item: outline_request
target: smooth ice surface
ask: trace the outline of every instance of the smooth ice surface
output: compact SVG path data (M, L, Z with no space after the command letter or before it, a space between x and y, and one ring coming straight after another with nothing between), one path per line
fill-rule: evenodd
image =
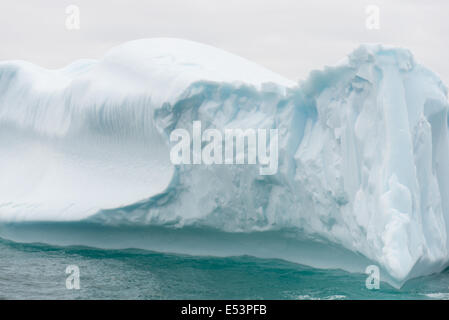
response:
M436 75L415 62L408 50L372 45L361 46L339 65L312 72L307 80L296 84L250 62L212 47L176 39L135 40L115 48L98 61L88 60L80 61L60 70L49 71L27 63L14 61L0 63L0 219L4 221L71 221L85 219L109 225L141 225L210 227L233 233L293 229L302 235L324 238L349 250L360 253L382 266L398 284L408 278L439 271L449 262L449 173L448 106L446 89ZM279 128L279 170L275 176L260 176L257 165L196 165L172 166L169 160L169 134L175 128L191 129L194 120L201 120L203 128Z
M288 80L244 59L209 46L183 40L163 39L150 39L130 42L111 50L100 61L88 60L78 61L61 70L47 70L23 61L0 62L0 192L1 220L78 220L104 209L113 208L143 200L163 191L171 181L173 173L166 136L158 127L154 114L167 102L174 103L179 95L192 83L201 80L242 82L261 87L262 82L273 81L285 85L295 85Z

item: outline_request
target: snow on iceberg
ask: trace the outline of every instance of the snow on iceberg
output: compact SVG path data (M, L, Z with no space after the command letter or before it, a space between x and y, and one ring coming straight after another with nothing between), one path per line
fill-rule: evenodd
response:
M312 72L307 80L296 84L251 62L208 46L177 39L136 40L111 50L103 59L79 61L63 69L49 71L27 63L13 61L0 64L0 221L77 221L85 219L105 225L205 226L229 233L245 233L292 229L303 235L317 236L364 256L381 265L398 284L412 277L439 271L449 263L449 156L447 90L436 75L415 62L410 51L376 45L362 45L339 65ZM279 171L273 176L261 176L256 165L172 165L169 159L169 134L176 128L190 129L195 120L200 120L204 128L275 128L279 130Z

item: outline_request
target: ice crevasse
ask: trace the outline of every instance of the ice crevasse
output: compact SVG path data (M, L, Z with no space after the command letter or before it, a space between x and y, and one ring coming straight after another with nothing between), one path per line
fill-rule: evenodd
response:
M409 278L443 270L449 262L449 177L448 103L446 88L435 74L417 63L408 50L377 45L362 45L338 65L312 72L306 80L295 83L252 62L209 46L184 40L163 38L133 41L111 49L101 60L80 60L60 70L48 70L23 61L0 62L0 220L3 224L36 221L74 221L87 220L107 225L155 225L181 229L187 226L204 226L230 233L246 233L293 229L304 235L316 236L360 254L380 265L399 283ZM194 120L200 120L204 128L277 128L279 132L279 168L275 175L260 176L257 165L171 165L169 133L176 128L191 129Z

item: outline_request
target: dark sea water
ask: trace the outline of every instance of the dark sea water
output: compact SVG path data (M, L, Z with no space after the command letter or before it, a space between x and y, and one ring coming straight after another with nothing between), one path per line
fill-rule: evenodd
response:
M382 281L379 290L368 290L365 286L366 274L353 274L338 270L328 270L316 269L280 260L262 259L246 256L223 258L164 254L140 250L106 250L84 247L59 247L40 244L22 244L0 239L0 299L445 299L449 298L449 272L411 280L400 289L395 289ZM80 271L80 290L66 289L66 269L67 265L77 265Z

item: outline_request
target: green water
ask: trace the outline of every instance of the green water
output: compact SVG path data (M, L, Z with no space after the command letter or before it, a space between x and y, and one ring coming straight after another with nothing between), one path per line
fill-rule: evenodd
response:
M440 299L449 297L449 272L409 281L400 289L395 289L382 281L380 290L368 290L365 286L366 274L352 274L339 270L320 270L279 260L260 259L247 256L224 258L187 256L157 253L139 250L105 250L83 247L57 247L40 244L20 244L0 239L0 299L7 299L424 299L435 298ZM66 288L66 269L67 265L78 265L80 272L80 290L70 290Z

